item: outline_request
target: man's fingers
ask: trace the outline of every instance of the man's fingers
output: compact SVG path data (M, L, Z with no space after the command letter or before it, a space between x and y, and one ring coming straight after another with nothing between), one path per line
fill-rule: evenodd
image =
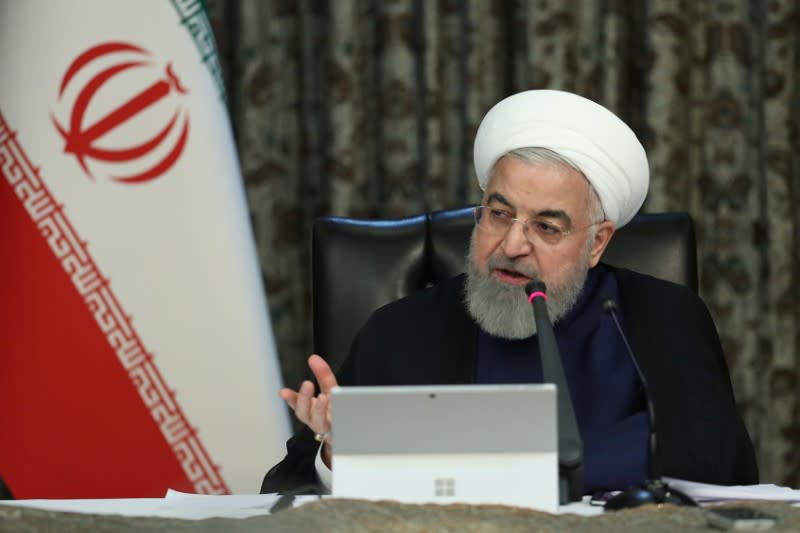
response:
M314 354L308 358L308 364L314 375L320 387L321 392L324 394L328 394L333 387L337 386L337 382L334 374L330 367L324 359L318 355Z
M294 408L295 414L299 420L308 425L311 417L311 409L315 391L313 383L309 381L304 381L299 388L296 399L296 403Z
M310 380L303 381L297 391L285 387L278 392L280 396L293 410L297 419L309 427L316 433L330 433L329 391L338 384L329 365L318 355L314 354L309 357L308 363L319 385L321 393L315 397L315 386Z
M317 396L311 411L311 420L310 427L317 433L330 433L330 428L328 414L329 400L329 396L325 394L321 394Z
M296 409L296 404L297 394L294 390L287 388L283 388L279 391L279 395L284 402L286 402L293 411Z

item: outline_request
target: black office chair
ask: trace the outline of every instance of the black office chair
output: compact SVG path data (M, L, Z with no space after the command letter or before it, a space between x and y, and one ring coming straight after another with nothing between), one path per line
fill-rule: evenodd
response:
M347 355L354 336L373 311L389 302L463 272L470 237L474 222L471 208L467 207L391 220L364 220L336 217L319 218L315 221L312 236L313 330L314 352L321 354L336 370ZM685 285L698 292L696 246L693 223L687 212L639 214L628 224L616 232L602 258L604 262Z

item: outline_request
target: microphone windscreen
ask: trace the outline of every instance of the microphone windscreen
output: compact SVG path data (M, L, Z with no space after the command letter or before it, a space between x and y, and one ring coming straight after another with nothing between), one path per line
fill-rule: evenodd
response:
M603 310L610 313L612 312L616 312L617 306L615 300L609 297L604 297L601 303Z

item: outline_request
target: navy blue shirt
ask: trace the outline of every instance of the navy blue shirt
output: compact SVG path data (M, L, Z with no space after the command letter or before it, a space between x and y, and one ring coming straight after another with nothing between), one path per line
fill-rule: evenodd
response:
M649 429L645 399L640 380L612 318L601 307L602 298L610 297L619 303L619 293L615 277L603 264L589 270L584 288L573 309L553 327L583 443L584 459L584 493L590 493L600 490L620 490L642 482L647 478L648 464L647 446ZM509 340L496 337L480 330L475 375L477 383L542 383L543 376L537 336L519 340Z

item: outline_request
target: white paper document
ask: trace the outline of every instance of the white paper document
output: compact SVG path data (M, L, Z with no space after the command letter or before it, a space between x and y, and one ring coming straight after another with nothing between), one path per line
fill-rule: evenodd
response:
M181 514L180 518L188 518L201 519L213 517L240 518L270 514L275 504L283 497L275 493L267 494L211 495L187 493L169 489L165 495L164 502L173 509ZM291 499L291 507L298 507L311 501L317 501L322 497L315 495L299 495Z
M22 506L53 511L95 514L110 514L126 516L145 516L197 520L215 517L234 518L245 518L261 515L268 515L281 496L273 494L231 495L203 495L180 492L170 489L163 498L97 499L74 499L58 500L50 499L4 500L0 503L12 506ZM318 500L319 496L296 496L290 504L294 507L298 507L310 501Z
M714 485L672 478L664 477L664 481L672 488L682 491L699 503L706 503L739 500L758 500L769 501L800 502L800 490L769 484L730 486Z

